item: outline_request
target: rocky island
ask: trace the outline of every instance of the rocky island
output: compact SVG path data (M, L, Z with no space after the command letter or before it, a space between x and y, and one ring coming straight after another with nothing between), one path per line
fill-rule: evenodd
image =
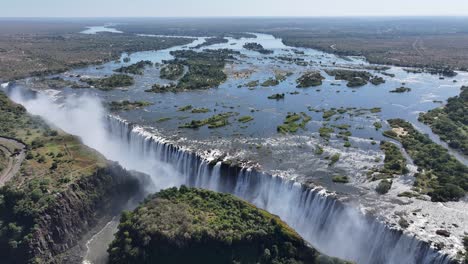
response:
M150 197L133 212L127 212L122 215L118 231L115 239L109 247L110 258L108 262L117 264L122 263L269 263L304 263L343 264L348 263L338 259L327 257L308 245L298 234L277 217L233 196L200 189L190 188L183 186L179 189L175 188L164 190Z

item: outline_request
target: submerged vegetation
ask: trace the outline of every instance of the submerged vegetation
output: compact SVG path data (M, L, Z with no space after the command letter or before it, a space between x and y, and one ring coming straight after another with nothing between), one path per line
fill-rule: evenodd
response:
M337 175L338 176L334 176L332 179L333 182L338 183L347 183L349 182L349 178L347 176Z
M238 121L242 123L246 123L251 121L255 119L251 116L243 116L239 118Z
M301 114L295 113L288 113L285 120L282 125L281 125L277 127L277 131L284 134L289 133L296 133L300 127L301 128L304 129L308 122L310 122L311 118L310 116L303 112L299 113Z
M228 125L229 123L228 119L233 116L237 114L238 113L230 112L226 112L228 113L224 113L213 115L213 116L206 119L200 120L192 120L192 121L181 126L179 127L182 128L199 128L207 125L210 129L222 127ZM190 108L191 110L191 105Z
M283 93L281 94L274 94L270 96L268 96L268 99L279 100L283 99L285 98L285 94Z
M409 123L401 119L393 119L388 121L393 130L384 134L401 142L406 151L413 160L415 165L419 166L419 170L416 176L415 187L419 192L428 194L433 202L457 201L464 196L468 190L468 168L448 153L446 149L432 141L427 135L423 135L418 131Z
M395 88L395 89L390 91L390 93L401 93L410 92L411 90L411 88L403 87L397 87L399 88Z
M444 107L431 110L429 112L420 114L419 121L420 121L430 126L433 132L439 135L442 140L447 142L450 147L461 151L464 155L468 155L468 87L463 86L460 95L448 99L447 103Z
M152 196L132 212L126 212L122 214L118 232L108 250L111 263L223 263L281 263L339 264L345 262L322 255L316 250L308 246L306 242L292 229L277 217L231 195L182 186L180 189L174 188L164 190Z

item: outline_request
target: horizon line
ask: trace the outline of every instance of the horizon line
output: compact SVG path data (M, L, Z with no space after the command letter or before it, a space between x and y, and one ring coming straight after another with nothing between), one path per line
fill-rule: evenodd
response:
M309 16L268 15L262 16L0 16L0 19L199 19L222 18L300 18L298 19L305 18L429 18L433 17L442 18L464 18L468 17L468 14L458 14L446 15L439 14L437 15L331 15Z

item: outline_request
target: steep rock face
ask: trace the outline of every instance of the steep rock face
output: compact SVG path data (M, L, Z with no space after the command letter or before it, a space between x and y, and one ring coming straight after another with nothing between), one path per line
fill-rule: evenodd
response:
M116 238L109 247L110 263L116 264L149 263L277 263L319 263L342 264L346 262L320 254L316 249L309 247L303 239L293 230L277 217L231 195L183 186L179 189L173 188L161 191L148 199L133 212L126 212L122 216Z
M63 263L63 260L58 256L77 244L84 233L96 225L99 218L105 214L118 209L118 205L125 204L125 202L139 191L140 185L137 179L117 164L113 163L107 167L97 170L93 175L86 177L71 185L69 189L61 193L58 193L55 201L50 207L45 210L36 223L37 227L29 244L29 251L27 255L37 263Z

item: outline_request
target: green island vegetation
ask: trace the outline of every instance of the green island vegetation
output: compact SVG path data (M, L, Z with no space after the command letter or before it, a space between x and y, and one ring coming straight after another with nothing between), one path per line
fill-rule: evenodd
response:
M222 113L214 115L208 118L201 120L192 120L192 121L181 126L178 127L181 128L191 128L193 129L202 127L207 125L209 129L212 129L222 127L228 125L229 123L228 119L233 116L238 114L239 113L229 112L225 112L227 113Z
M160 69L160 78L165 79L172 80L176 80L180 77L181 77L184 72L184 65L179 63L169 63L165 65Z
M323 147L322 147L318 145L317 146L316 144L314 153L317 155L321 155L325 152L324 151Z
M134 80L131 76L123 74L114 74L109 77L99 78L83 78L79 80L86 83L89 85L93 86L98 89L105 91L109 91L120 87L126 87L130 86L134 84Z
M376 130L379 130L383 127L381 122L374 122L373 124Z
M461 151L464 155L468 155L468 86L461 87L461 92L459 96L449 98L447 103L444 107L433 109L426 113L421 113L418 120L430 126L433 132L440 136L442 140L447 142L450 147Z
M77 82L63 79L63 78L56 76L57 77L47 78L42 77L38 78L32 78L31 81L31 87L35 88L36 89L62 89L66 87L69 87L75 89L85 88L89 88L90 86L86 84L84 84Z
M347 176L337 175L332 177L332 181L336 183L345 183L343 184L349 183L349 178Z
M191 113L206 113L210 112L210 109L206 108L195 108L193 109L192 109Z
M393 183L392 180L384 179L382 179L377 186L375 190L376 190L377 193L382 195L388 193L388 192L391 188Z
M174 93L178 91L177 89L177 85L173 83L169 83L171 84L162 84L164 85L158 84L154 84L151 89L144 90L146 91L144 92L159 93L174 92Z
M369 80L370 84L371 82L372 84L377 86L378 85L385 83L385 80L381 77L379 76L375 76Z
M421 193L426 193L430 196L432 201L436 202L457 201L465 195L468 190L468 168L448 153L446 149L432 141L428 136L423 134L418 131L408 122L401 119L392 119L388 121L392 129L383 135L396 139L401 142L406 151L413 160L415 165L419 167L415 183L415 189Z
M380 72L380 74L393 78L397 75L394 74L385 72Z
M276 100L280 100L285 98L285 94L283 93L281 94L277 93L279 94L274 94L270 96L268 96L268 99Z
M334 129L329 127L324 126L320 128L319 129L319 133L320 137L325 138L323 139L329 140L331 136L331 133L335 132L334 131Z
M309 72L305 73L300 77L296 80L297 84L297 88L305 88L318 86L322 85L322 82L325 78L317 71L312 71L314 72Z
M393 175L403 175L409 172L406 166L406 159L403 155L399 147L393 143L385 141L381 141L380 145L380 149L384 152L385 156L384 162L384 166L379 172L390 177L393 177ZM381 176L378 178L382 178Z
M399 88L395 88L395 89L390 91L390 93L403 93L410 92L411 90L411 88L403 87L397 87Z
M330 161L329 166L333 166L334 164L338 162L341 156L341 154L337 153L335 154L330 157Z
M37 238L48 231L44 229L44 215L50 214L50 209L55 207L71 189L80 191L82 202L89 205L96 202L93 197L101 197L105 189L96 189L82 190L79 184L85 184L88 177L93 177L107 166L107 161L99 154L93 150L82 145L78 138L51 129L42 119L28 114L25 108L10 101L4 93L0 92L0 136L17 139L26 144L26 159L22 162L20 171L0 189L0 249L0 258L8 263L34 263L46 263L46 259L42 259L30 250L38 245Z
M198 46L193 47L193 49L200 49L200 48L217 44L229 43L228 39L227 39L223 37L210 37L212 38L207 38L203 43L196 45Z
M126 111L131 110L144 108L144 107L152 105L154 103L143 101L132 101L125 100L121 101L111 101L113 102L109 103L109 107L111 111Z
M193 106L191 105L185 105L187 106L182 106L177 109L177 111L179 111L183 112L188 111L193 109Z
M153 64L151 61L147 60L142 60L138 62L130 65L121 67L113 71L115 71L115 72L131 74L138 75L143 75L144 68L147 66L153 66Z
M157 123L162 123L173 119L169 117L163 117L156 120Z
M379 113L383 110L379 107L376 107L369 109L370 113Z
M226 81L227 77L223 70L226 64L230 60L235 60L234 54L238 54L240 53L227 49L221 49L217 50L205 50L201 52L196 52L192 50L182 50L172 51L171 54L176 58L173 63L179 63L188 66L188 71L179 81L176 88L178 90L182 90L205 89L217 87L222 83Z
M329 121L331 117L332 117L336 114L338 113L333 109L329 109L331 110L323 110L323 114L322 117L325 121Z
M408 73L420 74L421 73L428 73L434 75L440 75L444 77L455 77L457 74L452 68L447 66L448 67L434 67L414 68L404 68L403 70L407 72Z
M239 118L238 117L238 121L242 123L246 123L251 121L255 119L251 116L243 116Z
M255 80L251 81L245 84L244 86L248 87L249 88L253 88L259 86L259 82L258 80Z
M465 248L465 263L468 263L468 235L465 234L465 235L462 240L464 248Z
M273 54L273 52L272 50L268 50L264 48L261 44L257 43L247 43L243 45L243 49L244 48L248 50L259 52L259 53L267 55L268 54Z
M343 146L346 148L348 148L352 146L350 142L349 141L345 141Z
M110 263L120 264L135 263L279 263L341 264L345 262L335 258L327 257L308 245L297 233L277 217L229 194L223 194L210 191L182 186L178 189L174 188L163 190L149 197L137 208L132 212L123 212L115 239L108 248Z
M358 87L366 85L371 78L373 77L372 74L366 71L362 71L346 70L334 69L336 70L325 70L325 71L328 75L336 77L335 78L335 80L344 80L348 82L347 85L349 87Z
M275 75L275 78L270 78L264 81L261 85L263 87L270 87L279 85L279 84L287 79L287 77L291 76L293 74L290 72L286 73L279 73ZM257 85L255 82L251 84L254 87L258 86L258 82ZM246 86L251 87L249 82Z
M280 81L274 78L270 78L261 83L261 86L264 87L269 87L276 86L280 84Z
M301 128L304 129L308 122L310 122L312 118L302 111L300 114L294 113L288 113L283 124L277 127L277 132L280 133L284 134L289 133L296 133L300 127Z

